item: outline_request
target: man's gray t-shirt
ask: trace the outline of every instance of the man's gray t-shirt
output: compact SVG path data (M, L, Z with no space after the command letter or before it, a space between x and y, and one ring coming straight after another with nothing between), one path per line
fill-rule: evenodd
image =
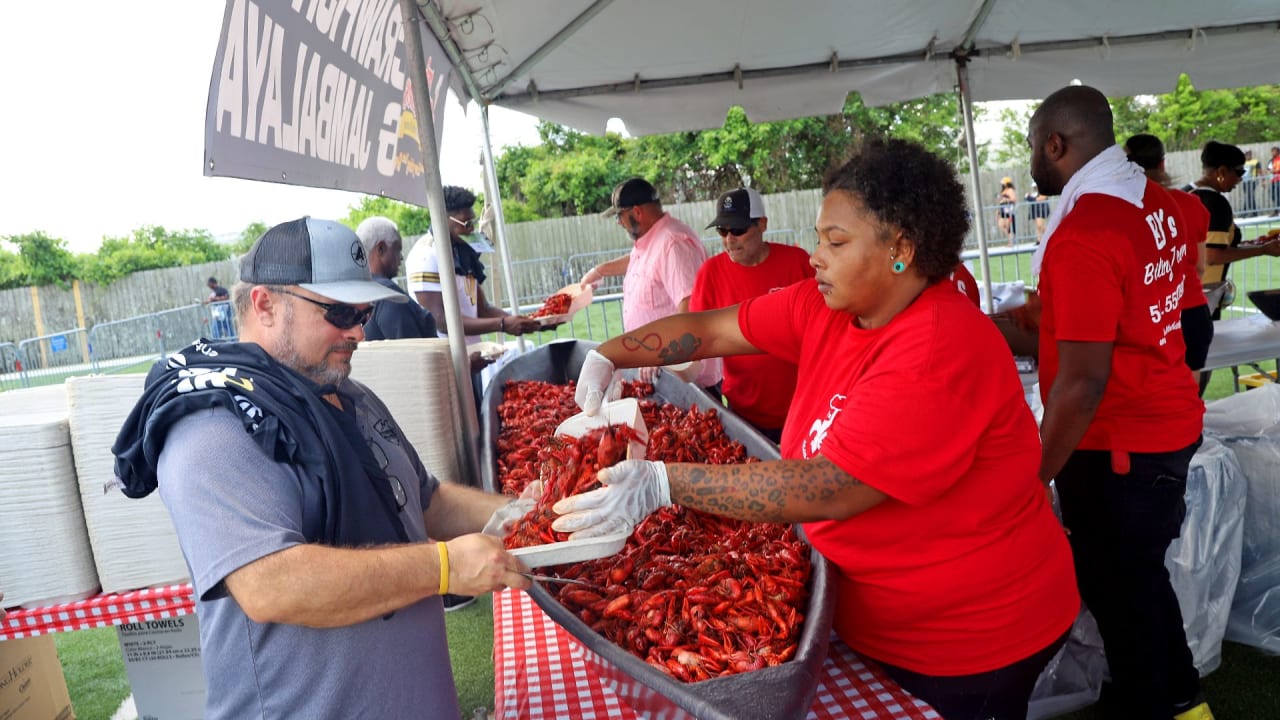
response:
M323 629L281 624L258 624L247 617L222 584L226 575L262 557L302 543L302 481L292 466L272 462L245 431L240 420L230 410L218 408L191 414L173 425L158 463L159 491L174 523L196 592L204 672L207 685L206 719L229 718L359 718L460 717L448 654L441 599L434 596L379 618L346 627ZM404 438L382 403L356 383L346 382L342 389L356 399L357 425L390 479L402 508L399 515L412 542L428 539L423 514L439 482L403 450Z

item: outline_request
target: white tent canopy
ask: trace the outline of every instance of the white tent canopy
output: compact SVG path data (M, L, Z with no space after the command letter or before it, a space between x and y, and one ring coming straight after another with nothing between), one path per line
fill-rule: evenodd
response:
M635 135L720 127L730 105L741 105L753 122L838 113L851 90L873 105L960 90L966 137L972 137L972 101L1039 98L1078 79L1113 97L1172 91L1182 71L1201 89L1265 84L1277 81L1274 51L1280 41L1280 3L1275 0L1170 0L1158 3L1129 0L813 0L650 0L618 3L613 0L415 0L429 28L452 59L467 94L481 106L487 124L487 106L498 105L600 135L615 116ZM990 273L975 144L968 142L974 209L984 282L990 295ZM486 157L490 186L497 187L486 131ZM500 248L506 253L500 198L497 203Z
M784 4L768 0L652 0L624 3L607 0L442 0L439 8L423 5L435 31L453 49L469 95L482 105L497 104L599 135L615 116L635 135L721 126L728 106L741 105L755 122L840 112L847 92L858 91L868 104L882 104L955 90L957 59L968 62L970 101L1037 98L1078 78L1112 96L1172 91L1180 72L1187 72L1199 89L1274 83L1280 77L1273 52L1280 42L1280 4L1273 0L1177 0L1157 3L1120 0L990 0L962 1L804 0Z

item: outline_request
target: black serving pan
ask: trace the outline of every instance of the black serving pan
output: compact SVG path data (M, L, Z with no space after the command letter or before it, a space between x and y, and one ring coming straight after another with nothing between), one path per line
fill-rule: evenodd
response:
M796 655L791 661L775 667L694 683L684 683L673 679L593 631L538 584L528 592L546 614L573 635L586 650L585 659L598 678L638 712L650 717L738 720L742 718L804 718L812 704L828 648L834 604L834 587L825 558L810 548L813 565L810 597ZM483 398L481 469L484 488L497 492L495 443L499 429L496 409L502 398L502 388L508 380L538 380L560 384L576 378L587 353L597 343L571 340L548 344L508 362L495 376ZM765 460L779 458L777 448L740 418L728 411L694 385L681 382L671 373L663 373L655 386L655 398L682 407L718 408L727 435L745 445L749 454Z

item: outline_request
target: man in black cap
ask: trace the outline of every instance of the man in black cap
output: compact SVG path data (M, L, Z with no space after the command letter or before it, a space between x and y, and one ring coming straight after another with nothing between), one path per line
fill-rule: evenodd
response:
M128 497L142 497L157 489L171 515L196 593L208 718L381 717L460 716L444 631L441 597L451 590L472 595L506 587L528 588L523 565L482 528L501 534L501 525L532 504L437 480L426 469L383 403L367 388L349 379L351 357L376 302L405 302L405 296L372 280L365 251L354 232L335 222L304 218L270 228L240 261L240 282L231 290L241 329L241 343L196 343L157 363L148 374L145 390L113 446L119 483Z
M669 315L689 311L689 301L697 271L707 259L706 251L695 231L663 210L657 191L648 181L636 176L621 183L613 190L610 208L602 214L606 217L614 217L635 243L630 254L594 266L583 275L580 283L594 287L606 277L623 275L623 329L632 329ZM695 381L704 388L719 383L719 369L714 363L705 363ZM651 379L655 374L655 368L643 368L639 374L642 379Z
M712 257L698 271L689 305L690 311L703 311L733 306L752 298L778 290L815 275L808 253L799 247L767 242L763 238L768 221L761 195L755 189L739 188L723 194L716 201L717 216L707 227L714 227L722 239L725 252ZM796 366L766 354L722 357L723 386L722 392L731 409L776 443L780 442L781 430L796 387Z

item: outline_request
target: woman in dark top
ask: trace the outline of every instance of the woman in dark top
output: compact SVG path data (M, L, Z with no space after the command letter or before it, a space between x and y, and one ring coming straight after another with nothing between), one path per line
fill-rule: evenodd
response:
M1206 268L1202 279L1206 293L1211 298L1210 305L1213 306L1214 291L1226 280L1230 263L1240 260L1263 255L1280 256L1280 244L1274 238L1263 243L1241 247L1242 234L1234 222L1234 214L1226 195L1240 183L1244 173L1245 154L1236 146L1214 141L1205 144L1201 157L1204 175L1193 184L1192 190L1209 212L1209 225L1206 240ZM1216 307L1212 317L1216 320L1220 318L1221 308Z

